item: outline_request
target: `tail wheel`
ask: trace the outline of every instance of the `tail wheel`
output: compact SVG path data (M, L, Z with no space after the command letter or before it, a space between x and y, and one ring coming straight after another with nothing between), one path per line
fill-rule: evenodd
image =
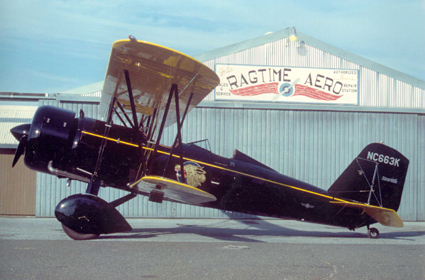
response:
M99 234L89 234L79 233L67 227L62 224L62 227L64 231L71 239L76 240L86 240L95 239L99 237Z
M370 228L367 233L368 237L372 239L375 239L379 237L379 233L378 229L374 228Z

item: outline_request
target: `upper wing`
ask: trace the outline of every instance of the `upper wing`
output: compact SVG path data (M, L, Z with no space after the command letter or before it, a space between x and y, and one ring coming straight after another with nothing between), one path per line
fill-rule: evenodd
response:
M177 51L158 45L146 42L127 39L114 42L112 48L110 59L106 75L101 99L103 104L108 104L113 96L127 109L130 109L130 104L126 81L124 74L124 70L128 70L131 82L132 91L136 105L136 111L144 115L151 115L155 108L159 110L159 115L164 110L172 84L177 84L178 88L180 112L183 113L191 93L193 93L192 101L188 110L193 108L219 84L219 78L215 73L205 65L190 57ZM166 126L170 125L176 121L175 112L175 106L171 106L167 119Z

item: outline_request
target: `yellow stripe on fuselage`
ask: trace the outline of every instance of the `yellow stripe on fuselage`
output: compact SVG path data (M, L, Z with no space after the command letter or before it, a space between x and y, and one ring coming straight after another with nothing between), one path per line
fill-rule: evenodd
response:
M329 201L332 203L339 203L356 204L360 206L362 205L370 207L373 205L367 205L359 203L356 203L342 199L315 192L311 191L301 188L274 181L245 173L229 169L219 166L200 161L194 159L183 157L184 160L192 161L200 164L227 171L234 173L252 178L257 179L289 188L303 192L308 193L325 198L338 202ZM135 144L104 136L84 131L81 133L85 134L104 139L118 143L135 147L139 147L139 145ZM170 155L170 153L159 150L156 152L166 155ZM154 149L143 146L142 149L153 151ZM395 211L391 209L375 206L373 207L382 209ZM173 153L173 157L179 158L181 157ZM140 180L132 184L134 185L140 182Z
M356 203L355 202L339 200L340 201L331 201L328 203L339 204L347 204L354 205L362 207L373 208L385 210L395 212L396 214L396 211L392 209L378 206L368 204ZM337 200L336 198L335 200Z
M93 136L104 139L115 142L119 144L122 144L131 146L135 147L139 147L139 145L128 142L122 141L119 139L110 138L105 136L103 136L96 134L85 131L82 131L83 134L85 134Z

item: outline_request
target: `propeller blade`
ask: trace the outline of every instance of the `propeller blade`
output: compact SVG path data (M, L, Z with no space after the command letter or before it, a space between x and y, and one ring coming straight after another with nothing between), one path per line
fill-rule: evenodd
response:
M28 134L31 127L31 124L23 124L18 126L14 127L10 130L14 137L18 140L19 140L19 144L17 149L15 153L14 159L12 165L12 167L14 167L23 153L24 153L28 140Z
M28 135L23 135L20 140L17 150L16 150L12 165L12 169L14 167L23 153L24 153L27 142Z

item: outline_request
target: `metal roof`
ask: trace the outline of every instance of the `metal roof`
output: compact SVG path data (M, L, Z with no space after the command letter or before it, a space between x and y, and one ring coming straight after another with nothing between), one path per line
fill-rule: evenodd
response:
M298 39L299 42L303 41L307 44L323 51L372 70L386 75L393 78L419 88L425 89L425 81L419 79L406 74L370 60L343 50L319 40L297 31ZM291 28L286 28L286 29L244 41L193 56L196 59L203 62L241 51L251 48L266 44L289 37Z
M343 50L307 35L297 31L298 39L299 42L303 41L307 44L318 49L369 69L386 75L397 80L404 82L421 89L425 89L425 81L419 79L406 74L370 60ZM289 37L291 28L286 28L286 29L271 33L227 46L192 56L198 60L204 62L234 53L280 40ZM75 94L84 94L93 93L101 90L103 86L103 81L99 81L88 85L62 92L62 93Z
M100 91L102 90L104 81L101 81L97 82L80 87L72 89L65 91L59 93L61 94L77 94L84 95L89 94L100 97Z

